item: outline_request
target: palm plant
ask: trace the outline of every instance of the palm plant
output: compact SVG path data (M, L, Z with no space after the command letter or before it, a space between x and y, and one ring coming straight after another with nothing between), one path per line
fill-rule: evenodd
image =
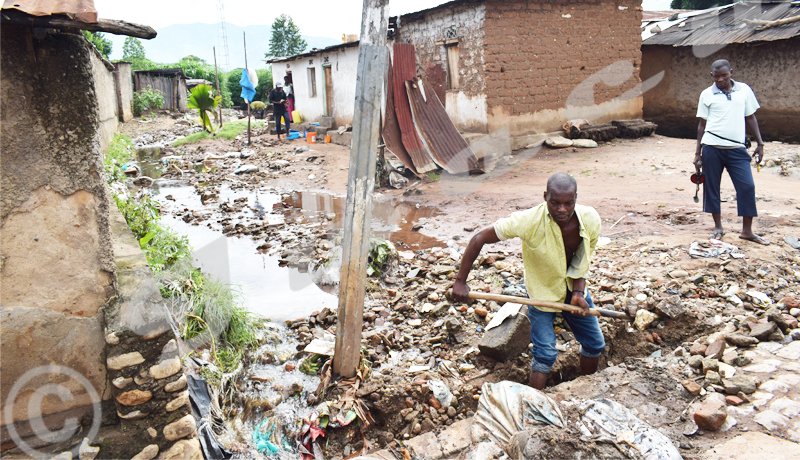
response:
M213 127L209 116L209 112L213 112L217 107L221 100L221 96L212 97L212 89L211 85L205 84L201 84L191 90L191 95L187 103L187 107L198 110L201 123L204 129L209 132L213 132Z

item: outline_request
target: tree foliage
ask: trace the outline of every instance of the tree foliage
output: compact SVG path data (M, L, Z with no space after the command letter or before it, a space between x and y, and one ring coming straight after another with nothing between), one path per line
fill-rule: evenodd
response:
M241 79L242 73L242 69L234 69L227 74L227 81L223 84L225 84L230 94L230 98L233 105L241 107L244 103L241 97L241 87L239 83Z
M97 32L90 32L83 29L83 33L87 40L95 46L100 53L105 59L109 59L109 55L111 54L113 44L109 39L105 38L103 33Z
M146 59L146 55L144 47L139 39L134 37L127 37L124 42L123 47L123 55L122 59L128 61L132 61L136 59Z
M273 86L273 80L272 73L270 69L257 69L256 71L258 78L258 84L256 88L256 93L253 100L260 101L267 101L270 92Z
M272 36L270 41L269 50L265 57L278 57L289 56L301 53L306 49L307 45L306 41L302 39L299 28L288 15L282 14L272 23Z
M733 0L672 0L670 7L673 9L680 9L699 10L711 8L716 6L727 5L733 3Z

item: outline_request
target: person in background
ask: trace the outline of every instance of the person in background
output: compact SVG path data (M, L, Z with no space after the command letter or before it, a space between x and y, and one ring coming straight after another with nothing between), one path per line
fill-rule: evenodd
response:
M273 106L273 111L275 122L276 133L279 139L281 134L281 117L283 116L285 122L286 130L284 134L288 134L290 129L290 120L287 114L286 101L287 103L287 96L283 89L283 83L278 82L273 90L270 91L269 97L269 101Z
M770 241L754 233L752 229L753 218L757 215L755 188L746 141L746 131L754 135L757 145L751 158L758 164L762 161L764 145L755 113L760 106L751 88L746 84L732 79L732 69L729 61L722 59L712 63L711 74L714 84L702 91L699 99L697 117L700 118L694 163L698 172L702 164L705 177L703 199L703 211L712 214L715 226L710 238L720 240L725 233L721 221L720 185L723 169L727 170L735 189L738 215L742 217L742 230L738 238L769 246Z
M284 91L287 96L286 108L288 113L289 120L293 122L292 118L292 114L295 109L295 97L293 89L293 85L290 76L286 75L284 78Z

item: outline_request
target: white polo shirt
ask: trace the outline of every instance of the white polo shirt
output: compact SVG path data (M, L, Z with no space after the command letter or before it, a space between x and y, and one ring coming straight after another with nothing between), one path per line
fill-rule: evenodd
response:
M752 90L747 84L734 81L732 90L727 94L718 88L715 83L701 93L698 106L697 116L706 120L705 133L701 140L702 144L726 149L743 147L746 134L745 117L754 114L760 106ZM736 141L741 141L741 143L731 142L715 136L711 133Z

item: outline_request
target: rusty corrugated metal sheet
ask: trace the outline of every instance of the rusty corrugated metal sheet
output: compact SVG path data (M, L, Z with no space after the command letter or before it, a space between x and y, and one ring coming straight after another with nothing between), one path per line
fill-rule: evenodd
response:
M414 79L405 82L415 125L421 134L431 155L437 164L452 174L466 173L470 171L478 170L478 161L471 149L453 124L429 82L422 76L418 76Z
M97 23L98 15L93 0L4 0L2 9L16 9L33 16L48 16L62 14L85 23Z
M414 45L408 44L394 43L393 47L394 53L394 69L393 86L395 109L402 136L402 141L418 172L423 173L437 169L436 165L429 154L418 134L413 121L406 91L405 81L413 79L416 75L416 59Z
M439 62L432 63L429 61L426 62L427 77L434 90L443 106L446 108L446 78L447 78L443 63Z
M800 5L794 5L790 2L749 2L732 4L725 7L711 9L707 12L690 17L643 41L643 45L663 45L682 46L719 45L788 39L800 35L800 21L763 30L757 30L756 25L748 25L746 20L773 21L800 15Z
M405 148L402 142L402 135L395 110L393 84L393 69L391 57L388 60L388 78L386 95L387 99L386 108L386 114L382 134L387 149L392 153L408 168L416 174L418 174L411 158Z

